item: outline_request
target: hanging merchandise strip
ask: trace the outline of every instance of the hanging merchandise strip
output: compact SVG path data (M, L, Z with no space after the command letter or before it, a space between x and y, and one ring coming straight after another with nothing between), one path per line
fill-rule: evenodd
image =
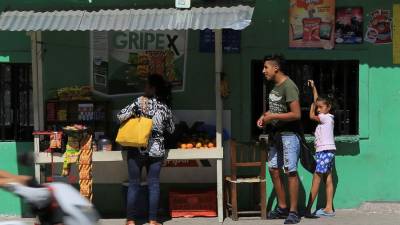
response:
M64 161L62 173L62 176L68 176L71 174L70 173L71 164L73 164L77 162L80 153L79 150L81 145L80 144L80 139L78 138L69 136L68 139L67 143L66 150L63 156L64 157Z
M92 201L93 194L92 191L93 182L92 175L92 166L93 168L92 161L93 150L92 147L92 135L88 135L82 140L81 144L80 155L78 163L79 177L80 191L81 195Z

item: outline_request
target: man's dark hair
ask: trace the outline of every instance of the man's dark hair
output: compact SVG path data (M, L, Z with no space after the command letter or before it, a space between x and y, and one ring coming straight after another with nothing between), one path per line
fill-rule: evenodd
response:
M265 56L264 58L264 62L268 61L272 61L278 66L281 71L284 71L285 64L286 62L285 57L284 59L283 55L277 54L273 54L275 55Z

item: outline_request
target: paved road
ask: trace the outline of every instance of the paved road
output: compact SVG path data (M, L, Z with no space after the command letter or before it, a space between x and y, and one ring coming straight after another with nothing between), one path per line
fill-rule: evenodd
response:
M400 225L400 203L367 203L358 209L338 210L336 216L332 218L308 219L302 219L300 225ZM162 221L164 225L220 225L216 218L180 218L166 221ZM283 224L283 220L269 220L263 221L258 218L242 218L238 221L233 221L227 217L223 224L226 225L257 225L261 224L272 225L279 225ZM109 219L100 221L101 225L123 225L125 224L123 219ZM15 220L19 218L4 217L0 217L0 221L11 220ZM33 225L33 219L23 219L28 225ZM147 222L143 221L136 224L140 225L145 224Z

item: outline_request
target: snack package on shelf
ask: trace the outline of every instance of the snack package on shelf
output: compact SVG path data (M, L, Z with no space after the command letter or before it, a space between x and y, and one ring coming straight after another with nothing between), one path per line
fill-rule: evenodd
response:
M91 100L92 90L90 86L73 86L71 87L65 87L58 89L57 88L56 95L57 93L57 98L61 100Z

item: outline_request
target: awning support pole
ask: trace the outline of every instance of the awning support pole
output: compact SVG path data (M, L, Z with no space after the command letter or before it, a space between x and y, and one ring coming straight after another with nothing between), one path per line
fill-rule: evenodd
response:
M214 30L215 38L215 87L216 109L216 147L218 151L222 152L223 157L222 138L222 121L223 105L221 96L220 91L221 82L222 64L222 29L217 29L219 30ZM218 221L222 223L223 221L223 159L217 159L217 193L218 215Z
M34 115L34 130L43 130L44 128L43 93L42 70L42 45L41 47L42 39L42 33L39 31L35 32L30 32L31 42L32 71L32 91ZM39 152L40 148L39 137L35 135L34 140L34 150L35 156ZM38 182L42 181L41 180L40 169L40 164L35 164L35 177Z

